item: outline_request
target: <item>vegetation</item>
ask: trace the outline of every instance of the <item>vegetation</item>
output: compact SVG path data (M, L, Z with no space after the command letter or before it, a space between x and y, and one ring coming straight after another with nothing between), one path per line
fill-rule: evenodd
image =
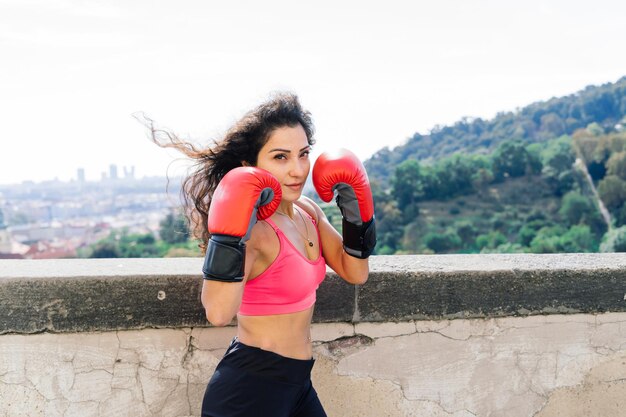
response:
M534 104L514 112L498 114L493 120L464 119L452 126L436 127L427 135L416 134L403 145L393 149L383 148L365 163L374 195L378 240L375 254L442 253L530 253L626 251L626 76L613 84L591 87L572 95ZM161 223L160 238L147 234L114 233L88 250L85 256L104 257L198 256L197 245L189 241L186 225L182 217L171 214ZM334 203L326 204L319 202L333 225L341 230L341 215Z
M191 241L185 218L181 214L169 213L160 223L160 240L151 233L129 233L126 229L114 231L106 238L83 250L79 253L79 257L98 258L139 258L162 257L190 257L199 256L200 252L196 243Z
M428 135L416 133L403 145L391 150L386 147L377 152L365 163L369 176L380 181L389 181L394 173L395 167L406 160L414 160L431 163L456 153L467 154L491 154L503 141L520 140L527 144L544 142L563 135L572 135L577 131L589 126L597 127L597 132L611 131L614 127L626 114L626 76L614 83L610 83L600 86L590 86L572 95L532 104L514 112L501 113L491 120L465 118L451 126L435 126Z
M533 104L514 113L501 113L492 120L465 119L449 127L437 127L427 135L416 134L403 145L391 150L385 147L365 163L373 186L379 237L378 254L409 253L492 253L530 252L534 253L611 251L624 250L626 238L626 175L626 76L615 83L586 89L570 96Z

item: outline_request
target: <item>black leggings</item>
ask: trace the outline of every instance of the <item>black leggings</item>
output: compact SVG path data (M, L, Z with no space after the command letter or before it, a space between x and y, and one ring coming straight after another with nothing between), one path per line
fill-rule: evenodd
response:
M202 404L202 417L317 417L327 417L311 383L310 374L315 360L301 360L284 357L278 354L242 344L235 338L217 367L207 387Z

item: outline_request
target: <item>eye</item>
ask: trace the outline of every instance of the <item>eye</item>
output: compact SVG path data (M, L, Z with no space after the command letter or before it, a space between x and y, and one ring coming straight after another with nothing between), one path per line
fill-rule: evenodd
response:
M279 153L274 156L274 159L281 160L287 159L287 155L283 153Z
M310 153L310 150L305 150L307 151L303 151L300 156L303 157L304 157L308 158Z

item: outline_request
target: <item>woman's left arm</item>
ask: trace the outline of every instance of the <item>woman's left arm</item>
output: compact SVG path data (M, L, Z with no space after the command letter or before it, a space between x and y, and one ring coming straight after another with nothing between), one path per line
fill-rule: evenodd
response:
M360 259L349 254L344 249L342 235L333 227L320 207L313 201L306 197L302 197L303 207L316 219L320 234L323 255L328 265L344 280L352 284L363 284L367 281L369 272L369 264L368 259Z
M312 178L314 186L318 194L323 201L330 202L334 196L342 215L342 236L337 232L328 221L319 207L313 202L319 221L319 228L322 235L323 252L329 266L347 281L356 284L363 284L367 279L369 271L368 258L373 251L376 244L376 234L374 214L374 204L371 189L365 168L356 155L347 149L341 149L331 153L324 152L317 158L312 171Z

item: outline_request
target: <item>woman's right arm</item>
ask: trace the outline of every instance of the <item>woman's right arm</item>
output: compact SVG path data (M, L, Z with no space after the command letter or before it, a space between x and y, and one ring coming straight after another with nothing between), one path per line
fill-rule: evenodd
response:
M245 268L244 279L239 282L227 282L203 279L201 299L206 313L207 320L214 326L225 326L231 323L239 310L242 298L244 286L249 276L252 266L259 256L259 252L255 243L259 240L256 235L258 234L258 223L252 230L251 237L246 246Z
M262 230L257 222L257 214L262 218L268 217L277 207L280 202L281 189L279 183L269 172L252 167L239 167L228 172L222 179L213 193L207 221L208 230L211 236L207 244L204 264L202 269L205 281L203 284L202 299L208 321L217 326L224 326L230 323L239 309L243 293L243 289L252 267L258 257L260 247L258 237Z

